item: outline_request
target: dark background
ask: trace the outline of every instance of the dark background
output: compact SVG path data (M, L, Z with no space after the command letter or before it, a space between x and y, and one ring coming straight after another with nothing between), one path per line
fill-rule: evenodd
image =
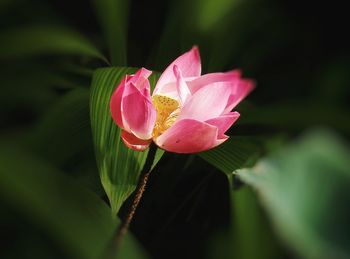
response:
M199 45L204 73L241 68L245 77L256 79L257 88L238 108L242 115L239 124L230 130L230 135L249 135L257 133L282 133L291 138L314 126L326 126L339 134L345 139L349 140L350 60L348 33L348 10L335 1L329 2L260 0L238 1L148 1L134 0L130 2L127 21L126 58L110 62L114 66L146 67L160 72L175 58L195 45ZM93 69L108 66L104 61L44 46L50 39L43 34L39 41L44 45L33 52L25 50L36 44L31 38L31 34L17 33L12 41L11 30L33 26L63 26L78 32L93 42L106 56L110 56L109 48L92 3L88 1L33 0L29 1L3 1L0 5L0 76L1 80L0 109L1 143L28 146L31 151L47 160L92 190L108 203L98 177L90 132L88 106L81 107L82 124L75 128L74 142L66 143L65 129L70 129L68 124L55 124L55 119L48 119L55 104L76 87L89 89ZM166 154L155 170L131 229L146 251L154 258L211 258L207 251L214 236L228 228L235 215L229 208L228 190L221 187L228 184L223 174L199 157ZM61 258L67 256L40 224L26 217L3 195L0 212L1 258ZM250 189L238 180L234 184L235 190L251 203L263 226L266 254L275 258L297 258L295 254L280 241ZM245 248L254 249L261 240L252 238ZM127 200L118 216L124 217L131 200ZM248 255L244 256L238 252L236 258L253 258ZM60 158L56 154L65 152L66 157ZM119 24L111 24L118 30ZM216 5L225 6L218 9Z

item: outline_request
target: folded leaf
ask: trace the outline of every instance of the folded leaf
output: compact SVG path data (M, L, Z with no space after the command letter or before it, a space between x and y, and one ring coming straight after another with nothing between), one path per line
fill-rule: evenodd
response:
M108 68L98 69L94 74L92 83L90 105L91 123L97 161L102 184L110 201L113 213L117 213L122 204L135 189L139 175L145 162L148 152L148 150L142 152L133 150L125 146L120 137L121 131L113 121L110 112L110 99L114 90L118 85L121 79L127 74L132 74L136 72L136 69L123 67ZM153 74L149 79L152 87L154 87L158 74ZM158 149L154 165L155 165L163 153L163 151Z

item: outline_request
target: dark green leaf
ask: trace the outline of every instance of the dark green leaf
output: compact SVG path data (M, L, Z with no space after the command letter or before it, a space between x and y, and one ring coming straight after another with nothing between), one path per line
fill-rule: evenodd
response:
M209 31L213 29L213 27L230 13L235 6L241 2L240 0L212 0L202 1L198 0L193 2L194 6L193 9L196 10L196 24L201 31ZM214 28L217 29L217 27Z
M250 188L246 186L237 190L230 190L231 223L227 233L219 233L218 235L213 241L211 245L211 250L212 258L228 259L233 258L247 259L254 258L284 258L282 247L278 241L276 236L261 207L256 196Z
M350 227L349 221L350 215L350 198L349 194L350 182L350 151L336 136L326 131L313 131L296 142L261 161L252 169L243 169L238 171L239 177L257 190L266 209L280 234L291 247L306 258L350 258L350 241L349 237Z
M347 122L350 115L346 110L342 110L335 106L328 106L327 104L307 101L297 100L299 101L285 101L282 103L276 103L260 107L253 106L247 107L244 111L245 115L240 119L240 123L245 124L250 124L274 127L274 128L299 130L304 129L313 125L325 125L333 127L346 133L350 132L350 124Z
M138 152L128 148L122 142L120 138L120 130L113 121L110 114L109 104L112 93L122 78L127 74L133 74L137 69L121 67L118 68L109 68L99 69L94 73L91 92L90 107L91 121L97 162L102 183L111 203L113 213L117 213L120 207L127 197L132 193L136 186L139 174L145 162L149 150ZM150 78L151 85L154 86L158 75L154 73ZM164 151L158 150L155 163L159 160Z
M63 27L43 25L26 25L28 26L17 28L12 28L2 32L0 38L0 58L19 58L30 57L39 55L54 54L64 54L85 56L102 59L102 60L106 61L102 54L86 38L75 31Z
M42 113L42 107L47 106L56 99L56 94L53 89L53 86L57 86L64 79L59 74L54 73L44 66L35 64L32 62L19 62L14 66L7 66L1 69L0 76L2 80L2 88L0 98L1 108L1 112L4 112L15 109L19 107L25 107L29 110L33 110Z
M44 117L40 120L35 129L32 138L31 145L37 151L50 161L57 165L61 165L76 154L83 151L88 148L88 140L90 137L89 109L89 90L81 88L77 88L68 93L46 111Z
M267 220L257 199L252 190L247 187L235 191L231 190L231 201L232 217L231 236L234 245L228 246L232 248L231 253L236 258L284 258L281 254L282 250L279 244L271 226ZM252 245L256 249L251 249Z
M0 194L1 200L6 202L16 210L23 214L42 229L48 233L57 244L61 247L63 252L72 258L93 259L101 258L110 244L116 228L118 220L112 216L110 208L95 195L50 165L38 158L24 151L14 147L13 145L9 146L1 145L0 152ZM142 253L130 236L124 241L124 245L121 249L120 254L125 255L121 258L143 258Z
M45 115L38 122L33 131L29 133L28 145L33 151L46 159L61 169L77 178L88 186L93 190L102 196L104 192L100 181L94 153L90 123L89 112L89 90L82 88L76 88L63 96L45 111Z
M226 142L218 147L208 151L199 154L199 156L225 173L230 179L232 176L234 171L243 167L248 166L257 159L261 152L261 146L258 141L251 137L230 137Z
M111 61L112 65L117 66L122 66L126 65L127 53L127 48L126 44L127 36L127 25L128 11L129 5L128 0L91 0L95 8L96 14L101 26L107 42L110 53Z

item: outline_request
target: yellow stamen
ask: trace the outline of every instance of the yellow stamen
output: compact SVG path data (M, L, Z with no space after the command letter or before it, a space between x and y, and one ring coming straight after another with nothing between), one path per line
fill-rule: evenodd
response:
M157 113L157 117L155 126L153 130L153 137L154 139L158 137L160 135L166 130L171 127L176 120L179 114L180 110L178 101L169 97L160 95L156 95L152 97L152 102L156 109Z

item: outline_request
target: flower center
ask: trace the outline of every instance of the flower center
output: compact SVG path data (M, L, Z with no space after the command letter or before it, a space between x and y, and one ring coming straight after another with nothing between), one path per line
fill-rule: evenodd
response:
M166 130L171 127L176 120L180 112L179 104L176 100L166 96L158 95L156 95L152 97L152 102L156 109L157 115L155 126L153 130L153 138L155 139L160 135Z

